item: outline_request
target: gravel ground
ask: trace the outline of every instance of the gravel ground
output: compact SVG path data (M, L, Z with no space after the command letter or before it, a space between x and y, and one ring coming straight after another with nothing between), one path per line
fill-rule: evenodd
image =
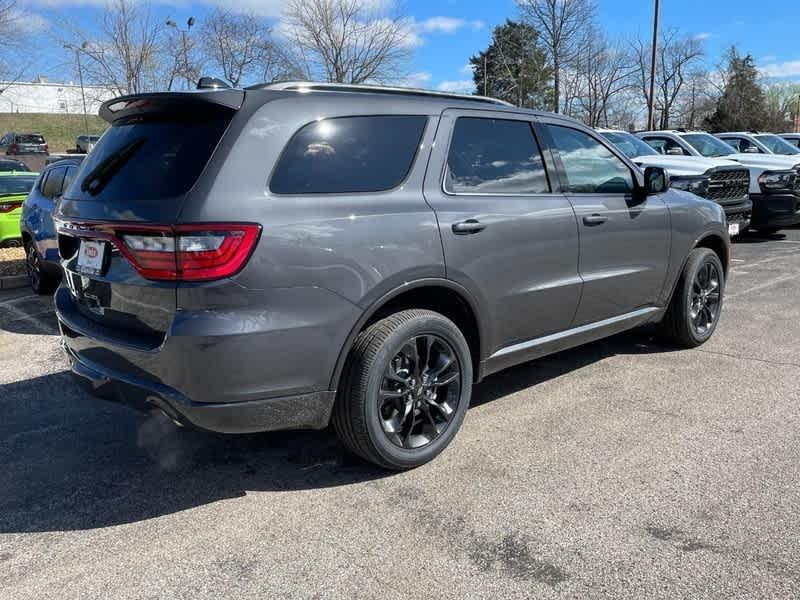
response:
M9 275L20 275L25 273L25 252L23 248L0 248L0 276Z
M712 341L696 351L672 351L637 331L499 373L478 386L464 426L451 447L433 463L409 473L389 474L364 465L345 454L329 432L284 433L231 437L176 430L170 423L95 399L75 387L60 349L50 302L22 290L0 293L0 598L355 598L800 598L800 303L800 230L767 239L751 237L738 243L722 321Z

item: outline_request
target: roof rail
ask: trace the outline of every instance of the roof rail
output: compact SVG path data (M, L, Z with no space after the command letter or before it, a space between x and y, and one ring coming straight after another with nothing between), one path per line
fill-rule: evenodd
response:
M284 90L304 92L317 91L328 91L366 93L403 95L410 96L416 96L473 101L513 107L514 105L502 100L483 96L451 93L421 89L360 84L325 83L305 81L286 81L282 82L258 84L245 88L249 90Z

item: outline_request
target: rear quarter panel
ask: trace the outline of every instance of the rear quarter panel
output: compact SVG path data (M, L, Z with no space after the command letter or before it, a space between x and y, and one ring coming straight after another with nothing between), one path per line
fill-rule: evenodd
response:
M198 189L185 204L179 220L183 222L244 221L262 224L261 239L245 268L231 280L208 285L178 286L178 310L193 311L214 307L230 307L244 316L254 343L241 360L272 365L280 372L274 381L291 392L327 388L340 351L365 309L394 289L424 278L445 278L444 259L435 216L420 191L438 116L430 115L418 152L407 179L396 189L382 193L278 195L269 191L269 180L274 167L288 141L299 128L316 120L341 116L388 114L427 114L416 101L371 102L351 96L342 101L309 97L300 99L294 94L268 102L248 115L246 109L233 123Z

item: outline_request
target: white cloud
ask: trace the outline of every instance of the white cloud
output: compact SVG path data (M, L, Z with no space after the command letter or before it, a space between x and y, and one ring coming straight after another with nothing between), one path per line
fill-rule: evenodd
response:
M467 63L459 69L459 73L466 75L471 75L473 72L473 68L472 64L468 63Z
M50 28L50 22L44 17L36 13L19 11L14 17L14 24L24 33L36 33L46 31Z
M400 79L396 84L401 87L422 88L428 87L432 78L432 73L425 71L412 73Z
M775 62L761 66L760 70L765 76L779 78L800 77L800 60L793 60L795 61Z
M695 35L694 39L701 41L703 41L713 37L714 34L710 32L702 32Z
M435 16L416 23L416 29L421 33L438 33L451 34L465 27L469 27L475 30L480 30L485 26L483 22L479 20L467 20L460 18L441 16Z
M475 87L474 82L470 79L465 79L463 80L446 80L441 82L437 87L438 90L446 92L470 94L475 91Z

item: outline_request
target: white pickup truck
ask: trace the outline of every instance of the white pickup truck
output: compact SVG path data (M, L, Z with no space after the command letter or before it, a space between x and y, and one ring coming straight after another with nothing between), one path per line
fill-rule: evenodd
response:
M740 153L761 154L770 154L788 156L800 155L800 149L789 143L781 137L775 134L758 132L726 132L714 134L715 136L737 149Z
M731 160L672 154L661 154L633 134L620 130L598 129L599 133L626 155L640 167L655 166L664 168L668 171L672 187L691 192L702 197L716 202L722 206L726 214L730 235L734 236L744 231L750 223L752 208L752 202L749 197L749 171L740 164Z
M800 156L785 156L762 153L741 152L720 139L706 132L697 131L669 130L640 132L636 134L658 152L665 155L716 158L722 158L734 161L747 168L750 174L749 194L753 204L751 223L753 228L766 233L771 233L785 227L800 224Z

